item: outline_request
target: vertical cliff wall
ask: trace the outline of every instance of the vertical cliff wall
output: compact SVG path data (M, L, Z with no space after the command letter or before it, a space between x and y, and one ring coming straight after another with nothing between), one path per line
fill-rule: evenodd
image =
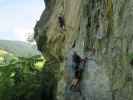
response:
M44 55L47 60L46 65L43 72L44 76L43 79L47 81L41 84L44 85L44 91L45 91L43 95L46 100L107 100L133 100L133 71L132 67L129 63L130 61L128 56L133 53L133 27L132 29L133 21L133 1L131 0L44 0L46 3L46 7L35 27L35 34L34 36L38 46L38 48ZM69 61L69 54L74 41L76 45L75 48L76 52L82 57L87 57L92 59L86 61L85 68L83 73L83 77L81 81L81 93L76 92L72 92L69 88L71 77L68 77L71 73L68 69L71 61ZM59 25L58 18L60 16L64 16L65 22L65 30L62 32ZM91 56L89 55L90 51L88 50L91 48L95 48L96 52L95 54ZM68 75L64 80L65 72Z

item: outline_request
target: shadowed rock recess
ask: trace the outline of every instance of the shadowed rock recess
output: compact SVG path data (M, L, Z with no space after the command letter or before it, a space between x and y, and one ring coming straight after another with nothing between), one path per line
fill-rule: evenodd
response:
M129 58L130 54L133 54L133 0L44 0L46 3L46 8L42 14L34 29L35 33L34 37L37 43L39 49L43 54L47 61L43 73L43 80L46 80L42 84L44 88L43 96L44 100L133 100L133 65L130 64L130 60ZM70 84L72 79L71 74L73 74L69 71L70 63L71 63L69 53L70 55L72 45L75 42L76 46L74 48L78 54L82 57L90 57L92 58L87 60L83 74L80 86L81 92L74 92L69 89ZM58 19L59 16L64 16L65 22L65 30L61 31ZM94 56L89 56L88 51L89 53L89 48L95 48L96 52ZM66 79L64 77L66 72Z

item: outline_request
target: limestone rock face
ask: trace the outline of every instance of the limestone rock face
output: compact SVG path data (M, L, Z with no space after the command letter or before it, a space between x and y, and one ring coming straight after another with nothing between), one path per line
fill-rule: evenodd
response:
M43 95L46 100L133 100L133 68L129 62L128 56L133 53L133 27L132 29L133 23L133 0L44 0L46 3L46 7L35 27L35 39L38 45L38 49L43 53L47 61L46 66L44 70L44 75L52 77L48 78L45 77L50 84L44 84L44 87L47 87L47 93ZM69 53L71 52L71 48L75 41L76 45L74 49L81 57L86 57L91 58L87 60L80 84L80 88L81 92L74 92L69 89L72 72L68 70L70 66L71 61L68 61L69 57ZM62 31L59 24L58 17L63 15L65 22L65 29ZM95 48L96 53L90 56L90 48ZM64 76L68 77L64 79Z

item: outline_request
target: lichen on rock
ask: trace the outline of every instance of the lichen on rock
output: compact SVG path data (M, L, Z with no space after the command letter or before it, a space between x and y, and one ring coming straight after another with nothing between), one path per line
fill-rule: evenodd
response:
M48 87L50 89L47 94L51 94L53 98L49 100L65 100L65 98L69 98L69 100L77 100L77 98L80 100L133 100L133 84L132 86L133 80L133 69L128 58L129 55L133 53L133 27L132 29L133 23L133 1L131 0L44 0L46 3L46 8L40 18L35 27L35 39L38 45L39 50L41 50L47 61L46 66L44 70L44 75L49 75L53 76L49 78L44 77L52 84L45 84L44 82L44 86ZM85 71L83 73L83 77L81 83L81 91L82 91L81 95L69 91L69 95L65 95L66 89L69 84L66 84L67 79L64 79L64 73L70 74L70 72L66 71L66 67L69 67L66 63L67 57L74 42L74 40L76 44L75 49L81 57L87 56L85 52L88 52L90 48L95 48L96 52L94 56L95 60L88 60L85 67ZM61 14L64 18L65 22L65 30L61 33L58 18ZM45 98L48 96L44 96L44 100Z

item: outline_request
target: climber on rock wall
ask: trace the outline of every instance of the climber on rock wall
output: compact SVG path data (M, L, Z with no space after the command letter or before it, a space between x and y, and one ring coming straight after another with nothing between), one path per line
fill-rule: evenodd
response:
M72 60L73 63L72 66L74 70L74 79L73 79L71 84L70 89L79 89L81 77L83 70L84 65L86 61L86 59L82 59L75 51L72 56L73 60L72 58L73 62Z
M65 23L64 16L61 16L61 14L58 18L59 26L60 24L61 31L62 33L65 29Z

